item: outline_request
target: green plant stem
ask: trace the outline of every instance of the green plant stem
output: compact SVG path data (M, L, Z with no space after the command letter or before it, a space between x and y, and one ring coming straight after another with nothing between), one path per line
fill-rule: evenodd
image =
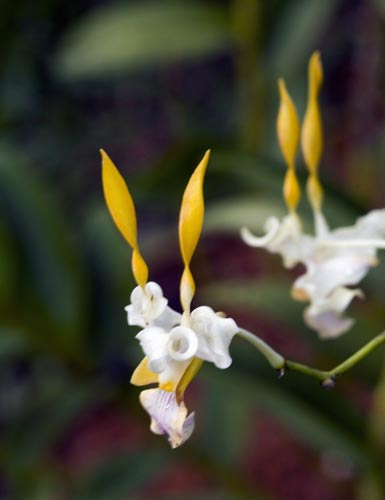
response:
M345 372L354 366L360 361L364 358L375 349L379 346L385 342L385 331L375 337L355 353L340 364L332 370L333 375L338 375Z
M298 372L315 378L321 382L324 387L333 387L337 376L349 370L374 350L385 342L385 331L375 337L343 362L332 369L328 371L319 370L304 364L289 360L285 360L285 358L257 336L243 329L239 331L238 335L254 346L267 360L274 369L282 371L286 368L289 370Z
M326 371L319 370L311 367L307 365L289 360L286 360L285 366L289 370L298 372L315 378L320 381L323 385L328 386L333 386L335 382L335 376Z
M255 347L267 360L272 367L276 370L283 370L285 367L285 360L283 356L278 353L271 347L265 342L257 336L247 330L241 329L237 335L241 337L247 341Z

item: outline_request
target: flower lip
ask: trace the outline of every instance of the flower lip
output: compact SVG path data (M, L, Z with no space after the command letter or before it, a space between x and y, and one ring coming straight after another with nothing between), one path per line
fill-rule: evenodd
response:
M194 331L185 327L179 326L174 328L170 331L167 346L167 350L169 355L176 361L185 361L192 358L196 354L198 347L198 340L197 336Z
M151 431L160 435L167 435L172 448L180 447L191 435L194 429L194 413L189 414L184 403L178 404L174 392L168 392L161 389L149 389L141 392L140 397L140 402L151 418Z

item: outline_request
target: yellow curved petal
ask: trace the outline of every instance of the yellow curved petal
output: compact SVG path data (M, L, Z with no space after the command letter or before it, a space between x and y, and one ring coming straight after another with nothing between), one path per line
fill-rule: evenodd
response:
M146 264L139 251L137 241L137 227L135 207L132 198L125 182L115 165L105 151L101 149L100 151L102 158L102 180L104 193L107 206L115 224L123 236L134 251L132 261L132 265L133 273L137 283L142 287L146 284L148 276L148 269Z
M198 358L194 358L189 365L184 373L177 386L175 390L176 399L179 405L183 400L184 394L187 387L196 375L200 369L203 364L203 360Z
M301 142L304 159L310 173L316 173L319 165L323 147L323 141L322 120L318 100L318 96L323 78L322 66L319 52L314 52L309 61L308 75L309 85L307 107L302 127Z
M283 79L278 79L278 85L280 96L280 105L277 118L277 132L280 149L289 168L294 168L294 164L299 142L300 128L299 120L295 106L287 90Z
M150 370L149 371L147 357L144 357L137 367L134 371L131 378L130 383L137 386L141 386L159 382L158 381L158 375Z
M190 178L183 195L179 218L179 238L180 248L185 270L182 276L181 285L181 300L184 311L188 311L195 289L194 282L189 267L191 259L199 239L203 223L204 213L203 183L205 173L210 155L210 151L208 150Z

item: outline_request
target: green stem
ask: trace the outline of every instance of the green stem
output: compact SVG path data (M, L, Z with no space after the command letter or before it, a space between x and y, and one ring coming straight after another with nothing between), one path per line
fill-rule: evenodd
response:
M285 360L283 356L278 353L271 347L265 342L257 336L247 330L241 329L237 335L241 337L247 341L255 347L267 360L272 367L276 370L280 370L284 369L285 365Z
M238 335L247 341L259 350L273 368L277 370L282 370L286 367L287 369L301 373L315 378L321 382L324 387L333 387L337 376L349 370L369 354L375 349L385 342L385 331L378 335L351 356L331 370L325 371L316 369L304 364L289 360L285 360L285 358L257 336L243 329L239 331Z
M296 371L303 374L314 377L318 380L325 386L334 386L335 381L335 377L327 371L318 370L303 364L288 360L287 360L285 364L287 368L292 371Z
M385 342L385 332L378 335L370 341L364 346L351 356L332 370L333 375L338 375L345 372L354 366L360 361L364 358L375 349L379 346Z

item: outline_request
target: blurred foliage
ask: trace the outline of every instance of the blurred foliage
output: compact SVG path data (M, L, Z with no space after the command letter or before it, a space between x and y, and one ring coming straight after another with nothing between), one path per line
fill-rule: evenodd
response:
M352 304L351 313L358 320L352 332L334 342L320 342L302 321L302 305L290 300L289 289L296 274L283 271L278 258L244 247L237 233L242 224L261 232L267 216L285 214L281 194L284 169L275 140L276 78L284 75L301 112L306 102L306 63L311 50L321 49L325 68L325 85L322 92L326 145L321 175L327 193L325 211L332 226L352 223L359 214L383 204L384 180L384 2L380 0L293 0L119 1L4 0L0 7L0 127L0 416L2 444L0 456L0 498L46 500L194 499L373 500L385 498L383 467L385 452L381 422L385 392L384 376L376 387L384 357L383 348L338 381L335 391L323 391L315 381L289 373L280 381L256 352L235 339L233 368L222 373L206 365L187 396L198 417L193 438L180 449L171 452L166 442L147 431L148 418L139 406L137 389L129 386L130 375L141 354L123 314L133 286L130 265L131 253L109 219L102 198L98 149L105 146L124 174L138 206L140 244L150 265L151 277L162 285L173 306L177 307L181 263L177 243L177 213L183 187L202 152L211 145L213 152L206 183L207 212L204 233L193 263L200 293L196 300L225 310L289 357L326 369L342 360L383 328L385 322L384 263L370 273L363 284L368 300ZM305 199L299 206L308 228L312 223ZM302 186L307 178L302 164L298 166Z
M226 9L197 2L167 0L162 2L148 2L132 4L113 4L104 6L89 14L69 31L60 46L56 65L59 74L66 78L72 79L101 77L125 70L153 64L169 63L190 58L197 58L226 49L230 41L230 36Z

